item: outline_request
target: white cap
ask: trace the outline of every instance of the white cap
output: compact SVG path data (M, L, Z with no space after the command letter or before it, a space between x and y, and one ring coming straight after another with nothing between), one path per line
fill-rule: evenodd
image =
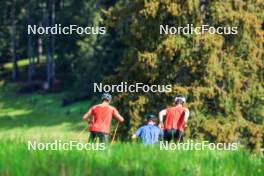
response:
M178 100L182 100L185 104L186 102L186 98L184 97L175 97L175 102Z

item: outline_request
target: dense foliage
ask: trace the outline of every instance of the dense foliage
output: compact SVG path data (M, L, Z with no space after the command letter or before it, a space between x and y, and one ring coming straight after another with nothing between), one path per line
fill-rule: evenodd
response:
M206 137L215 141L231 141L246 138L245 142L249 145L259 148L263 142L263 126L264 118L263 97L264 91L263 84L263 32L261 25L263 4L259 1L254 2L210 1L200 1L196 0L180 1L165 0L161 1L148 1L138 0L127 3L123 3L108 10L108 24L118 32L127 47L123 56L122 63L118 68L118 75L109 77L107 81L114 82L120 81L135 82L142 82L150 84L173 84L173 91L167 94L125 93L118 95L117 105L127 108L126 113L131 119L128 125L132 132L142 122L141 117L147 113L157 113L161 109L172 104L173 96L178 93L187 96L187 105L191 111L191 117L190 136ZM206 33L202 35L159 35L159 28L160 24L174 26L186 26L190 23L197 27L206 24L213 26L238 26L238 35L219 35Z
M263 51L263 31L261 27L264 17L262 10L264 6L261 0L250 1L190 0L144 0L122 1L115 0L91 1L57 0L19 1L13 0L0 3L0 17L2 25L0 29L0 72L5 69L1 66L12 58L14 66L19 59L29 58L28 72L24 67L18 67L18 71L27 73L19 77L20 81L31 83L35 81L48 82L52 88L53 83L62 83L64 90L69 89L75 97L84 97L96 95L92 92L93 82L118 83L122 81L130 83L143 82L141 83L163 85L172 84L174 90L169 93L119 93L114 95L114 102L126 119L125 125L121 126L124 136L129 136L138 126L144 122L144 116L149 113L157 114L161 109L172 105L174 96L181 93L187 97L187 105L191 111L190 122L186 132L188 137L206 139L223 142L239 141L256 150L263 146L264 136L263 124L264 120ZM36 35L32 37L26 34L26 24L33 24L45 26L57 24L65 26L73 24L84 26L107 26L107 35ZM219 35L206 33L202 35L160 35L159 25L180 26L185 26L189 23L198 26L205 24L212 26L238 26L238 35ZM16 71L13 66L13 80L17 80ZM40 57L45 58L45 63L35 61ZM5 75L4 79L10 79Z

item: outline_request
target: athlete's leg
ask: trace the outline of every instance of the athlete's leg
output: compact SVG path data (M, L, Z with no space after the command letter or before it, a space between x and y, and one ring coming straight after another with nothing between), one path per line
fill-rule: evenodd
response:
M170 129L166 129L164 132L164 140L168 142L170 142L172 138L172 134Z
M109 141L109 135L105 133L103 133L102 142L104 143L108 143Z
M91 141L94 142L102 142L104 133L100 132L93 131L92 133L91 131Z
M105 143L107 143L109 138L109 135L105 133L101 132L95 132L94 135L95 133L94 137L95 135L94 140L94 142Z
M177 140L179 143L183 142L183 140L184 132L179 130L177 130L177 134L176 137L177 135Z
M177 142L177 130L175 129L171 129L171 133L173 141L176 142Z
M96 132L92 131L90 132L91 134L90 141L88 142L96 142L97 135Z

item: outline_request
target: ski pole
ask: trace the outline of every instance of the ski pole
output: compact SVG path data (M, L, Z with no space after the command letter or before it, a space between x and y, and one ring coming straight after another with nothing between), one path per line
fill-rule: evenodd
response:
M119 125L119 122L118 122L115 129L114 134L111 141L111 144L113 144L116 136Z
M87 125L79 134L77 137L78 141L80 139L81 135L85 132L88 127Z

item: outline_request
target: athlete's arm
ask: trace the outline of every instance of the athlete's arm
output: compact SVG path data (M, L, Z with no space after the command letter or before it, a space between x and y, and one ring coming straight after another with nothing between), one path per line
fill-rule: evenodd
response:
M165 108L163 111L162 109L159 113L159 127L162 128L163 128L163 117L166 116L167 112L167 111Z
M165 109L159 112L159 122L162 123L163 121L163 117L167 114L167 110Z
M114 115L113 113L114 116L119 122L123 122L124 120L124 119L114 107Z
M84 113L83 119L84 121L88 121L90 115L91 117L92 113L92 109L91 107L85 115Z
M184 120L186 126L189 116L189 112L188 108L185 108L184 115Z
M141 127L132 135L132 139L135 139L139 137L142 133L142 127Z

